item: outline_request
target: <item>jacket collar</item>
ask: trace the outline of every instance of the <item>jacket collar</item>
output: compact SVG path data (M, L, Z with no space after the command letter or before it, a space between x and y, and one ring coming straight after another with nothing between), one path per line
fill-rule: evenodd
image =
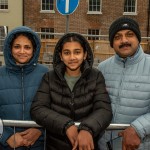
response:
M144 53L142 48L141 45L139 45L136 52L133 56L129 57L128 57L125 59L121 58L119 55L115 54L115 62L121 65L123 65L123 64L127 66L130 65L138 63L144 56Z
M61 63L54 67L54 69L58 76L61 80L65 80L64 77L65 72L66 68L65 64L62 62ZM82 73L81 77L83 77L87 76L90 72L92 68L87 61L88 60L85 60L82 65L81 68L81 75Z

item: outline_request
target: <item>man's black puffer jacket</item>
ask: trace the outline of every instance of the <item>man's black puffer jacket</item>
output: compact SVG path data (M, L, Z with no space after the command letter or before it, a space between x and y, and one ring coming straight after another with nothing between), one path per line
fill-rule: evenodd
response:
M88 52L88 59L84 61L80 71L82 72L81 76L75 85L72 91L70 89L64 77L65 70L65 66L63 62L61 62L59 54L57 50L60 43L58 43L55 50L54 57L54 69L45 75L32 104L31 113L32 118L39 124L43 126L47 129L47 146L48 150L71 150L72 148L70 143L65 134L65 127L67 123L72 121L77 122L81 122L78 130L87 130L92 133L94 139L95 145L95 150L97 146L97 141L99 136L107 127L111 121L112 117L112 113L110 101L108 94L105 87L105 83L102 73L95 68L92 68L93 57L91 48L89 46L87 42L85 47Z

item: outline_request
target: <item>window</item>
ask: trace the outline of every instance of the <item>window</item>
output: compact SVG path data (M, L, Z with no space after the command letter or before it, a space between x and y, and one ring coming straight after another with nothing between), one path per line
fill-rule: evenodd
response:
M0 52L4 51L3 50L4 40L7 34L8 30L9 29L5 26L0 26Z
M125 0L124 9L124 13L135 13L136 11L136 0Z
M8 9L8 0L0 0L0 10L4 10Z
M89 0L89 9L88 7L89 10L87 11L91 12L95 12L100 13L101 11L101 0Z
M53 10L54 8L54 0L42 0L42 10L45 10L43 11L48 10Z
M45 32L47 34L41 34L41 39L54 39L54 35L49 34L52 33L54 33L54 28L41 28L41 32Z
M99 29L88 29L88 35L96 35L100 35L100 33ZM94 36L89 36L88 39L89 40L99 40L101 38Z

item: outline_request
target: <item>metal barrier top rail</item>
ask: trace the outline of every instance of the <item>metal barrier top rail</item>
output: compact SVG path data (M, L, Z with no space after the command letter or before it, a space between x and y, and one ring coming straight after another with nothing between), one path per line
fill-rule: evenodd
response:
M2 120L4 126L8 126L19 127L41 127L41 126L37 124L33 121L29 121L15 120ZM107 129L108 130L121 130L126 128L130 126L130 124L110 124ZM75 122L75 125L78 126L79 126L80 123L79 122Z

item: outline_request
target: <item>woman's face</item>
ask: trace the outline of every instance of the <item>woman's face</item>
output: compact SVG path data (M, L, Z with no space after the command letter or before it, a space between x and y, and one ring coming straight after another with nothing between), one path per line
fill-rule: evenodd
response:
M16 62L16 64L25 64L29 62L33 55L33 46L31 42L26 36L20 35L14 40L14 41L12 45L12 54Z

